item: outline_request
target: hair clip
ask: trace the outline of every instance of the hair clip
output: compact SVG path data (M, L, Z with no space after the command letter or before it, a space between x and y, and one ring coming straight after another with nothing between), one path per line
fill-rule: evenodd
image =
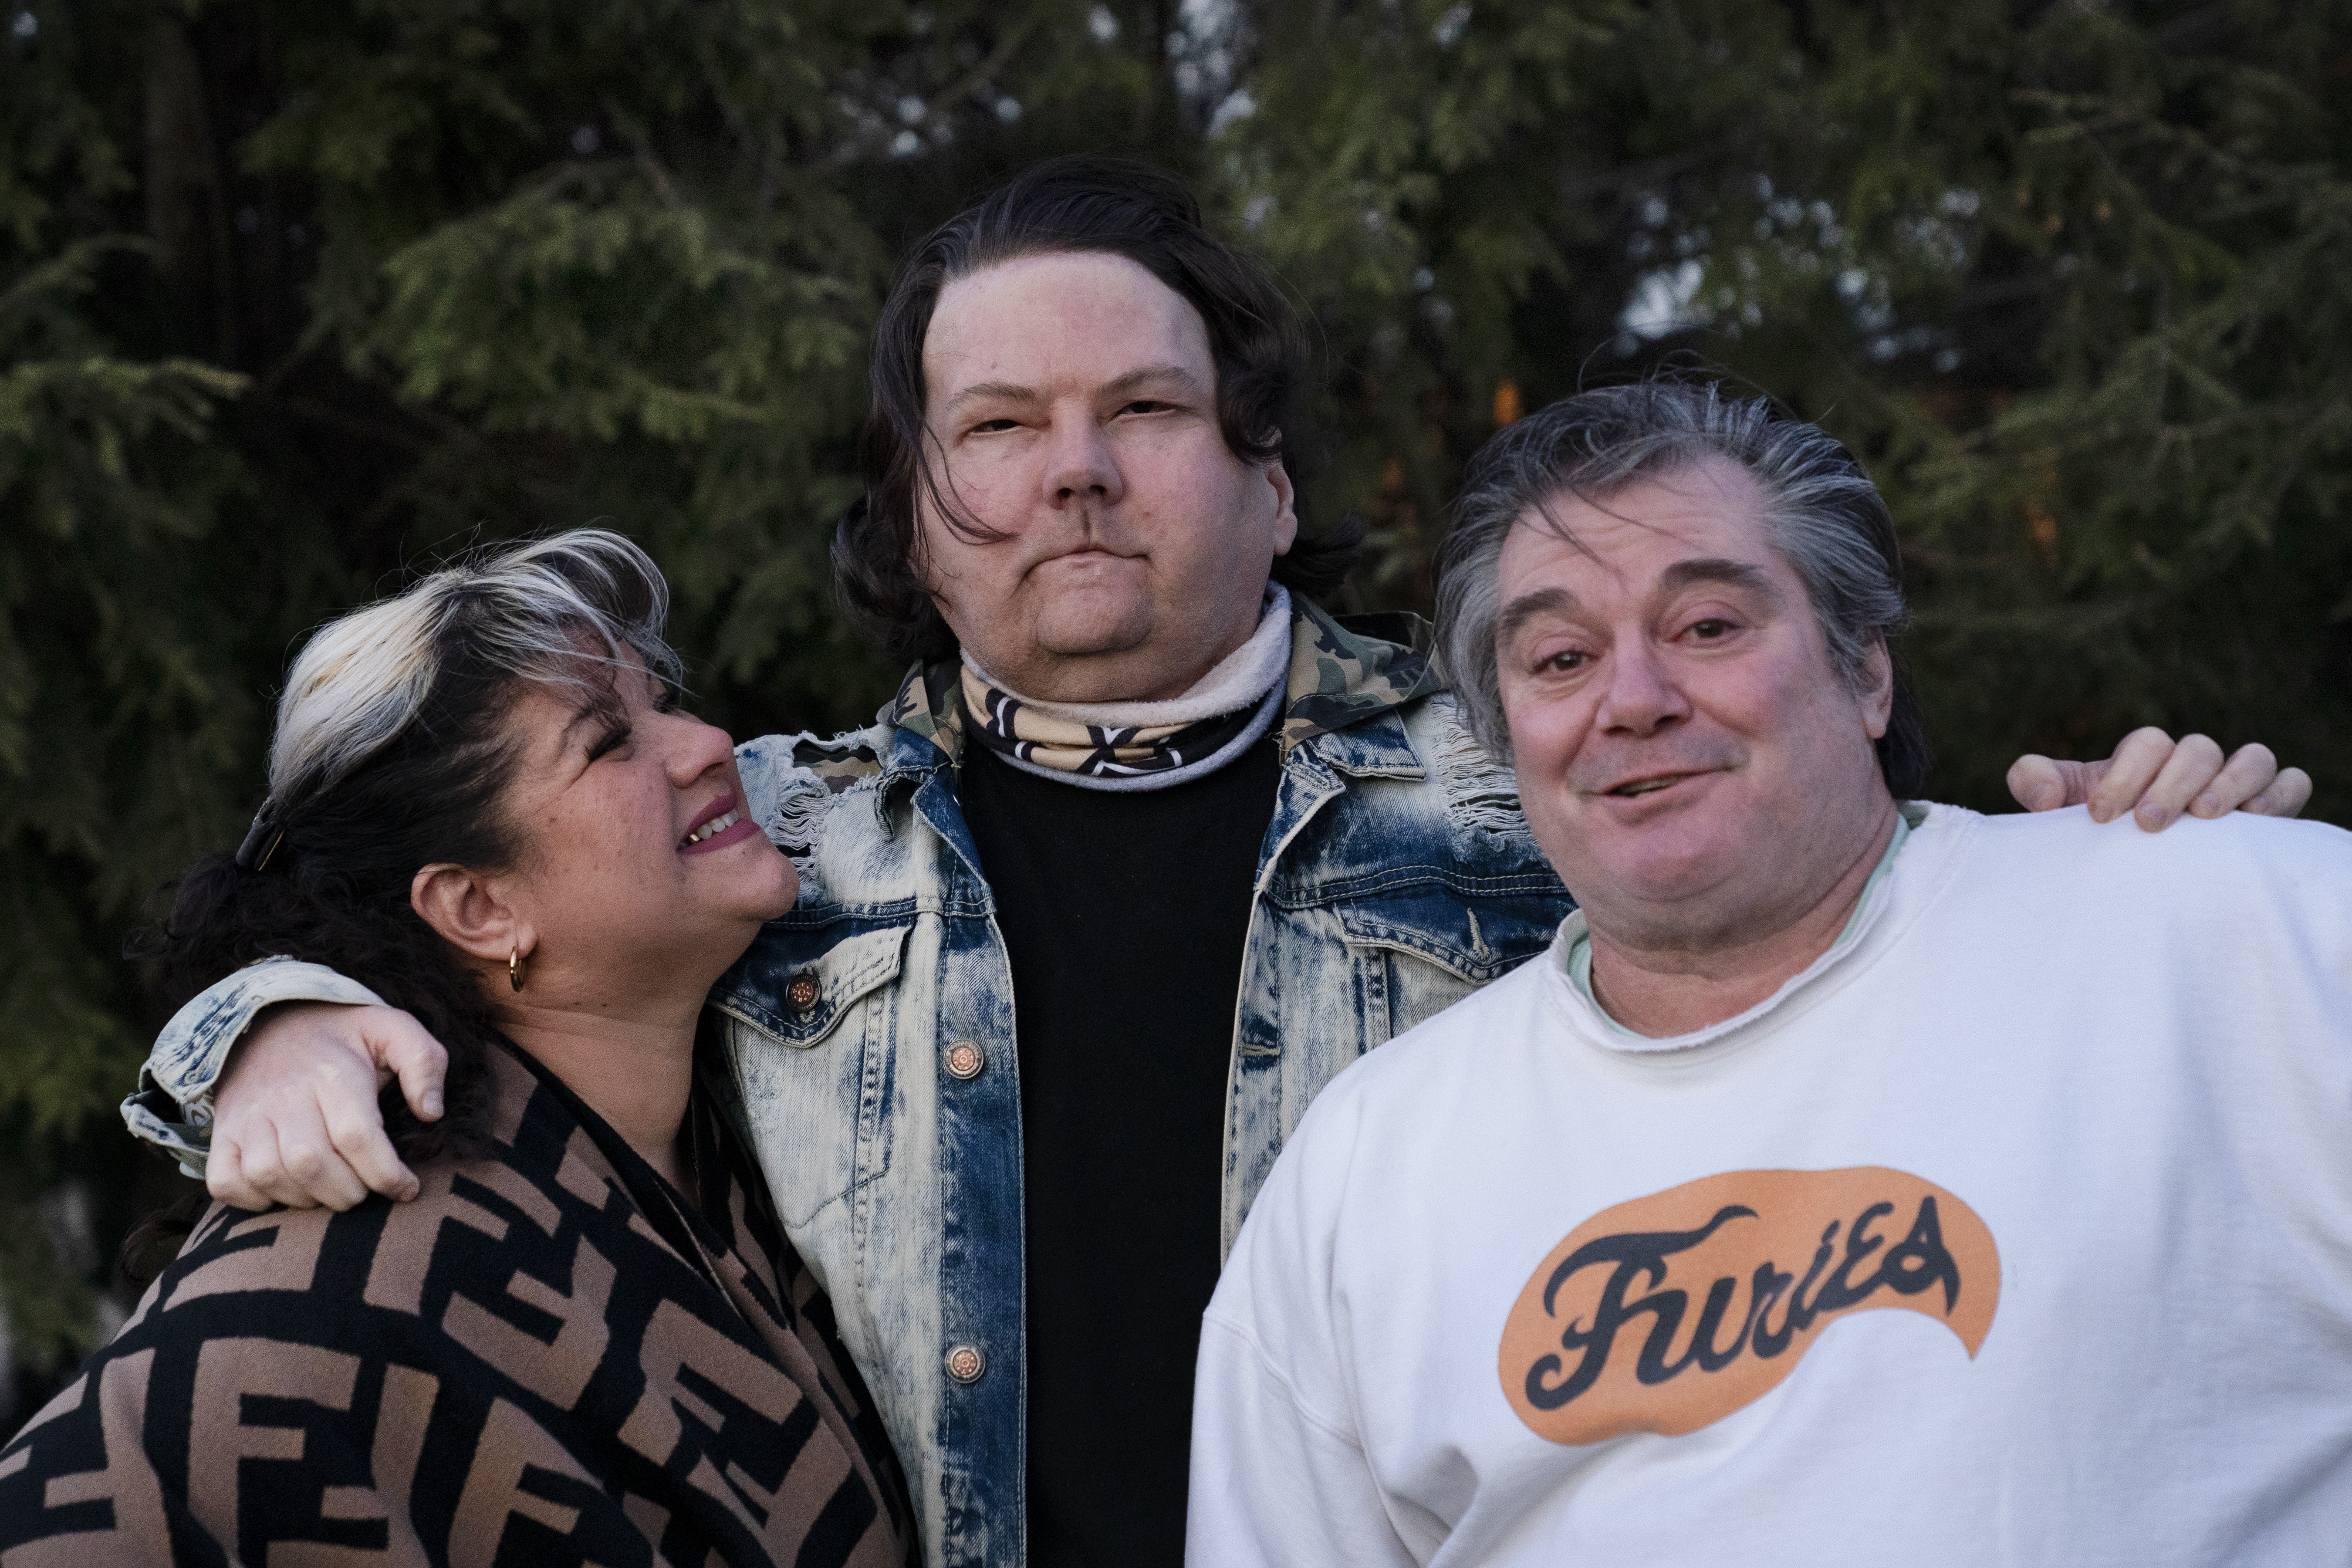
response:
M276 822L274 796L265 798L235 857L235 863L240 868L259 871L264 869L284 836L284 829ZM257 858L256 853L257 846L260 846Z

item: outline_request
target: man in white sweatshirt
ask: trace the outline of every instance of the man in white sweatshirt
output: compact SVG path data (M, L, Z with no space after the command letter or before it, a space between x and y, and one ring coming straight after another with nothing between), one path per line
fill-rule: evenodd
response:
M2156 837L2095 826L2083 811L1997 818L1913 801L1924 752L1885 641L1904 617L1891 522L1860 466L1821 431L1702 386L1666 383L1583 394L1511 427L1480 457L1442 565L1440 642L1474 729L1514 764L1533 835L1581 900L1550 952L1347 1069L1314 1104L1256 1202L1208 1311L1198 1371L1189 1560L1202 1564L2340 1563L2352 1521L2352 838L2323 825L2231 816Z

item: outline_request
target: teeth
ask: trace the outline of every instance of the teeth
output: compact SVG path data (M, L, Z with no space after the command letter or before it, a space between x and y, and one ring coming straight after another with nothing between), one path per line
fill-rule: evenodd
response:
M1616 793L1628 797L1643 795L1667 787L1675 781L1672 779L1643 780L1622 787Z
M697 844L733 826L742 819L740 809L731 809L688 835L684 842L688 845Z

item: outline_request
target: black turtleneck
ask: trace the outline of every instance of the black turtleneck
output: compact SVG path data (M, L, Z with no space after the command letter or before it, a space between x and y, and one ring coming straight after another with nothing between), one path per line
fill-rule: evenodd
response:
M1029 1561L1039 1568L1181 1563L1192 1379L1202 1315L1217 1280L1223 1139L1230 1052L1257 858L1279 785L1278 754L1271 734L1215 773L1159 791L1115 794L1034 776L976 745L965 749L960 793L1008 951L1014 997L1024 1152Z

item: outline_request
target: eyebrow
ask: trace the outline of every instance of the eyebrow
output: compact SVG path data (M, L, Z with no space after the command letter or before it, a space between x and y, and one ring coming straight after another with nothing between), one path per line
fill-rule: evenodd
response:
M1703 582L1719 584L1753 593L1777 605L1782 595L1764 569L1755 564L1725 558L1700 558L1675 563L1661 574L1660 586L1669 594ZM1565 588L1554 586L1530 592L1509 602L1496 620L1496 642L1506 641L1527 623L1546 615L1570 613L1580 607L1580 601Z
M574 731L586 722L598 720L625 721L627 711L626 701L609 687L604 688L601 696L592 696L577 708L558 736L559 749L568 747Z
M1003 382L985 382L970 385L954 394L946 405L946 412L951 413L970 402L985 399L994 399L1020 403L1035 401L1039 395L1034 388Z
M1198 396L1202 390L1196 377L1185 367L1171 363L1157 363L1138 367L1104 384L1099 392L1116 396L1149 383L1173 381L1188 393ZM950 416L971 401L995 399L1014 403L1034 403L1042 396L1035 388L1005 382L982 382L964 387L950 396L943 412Z
M1202 390L1193 374L1185 367L1171 363L1160 363L1139 367L1107 384L1101 390L1106 393L1116 394L1129 392L1151 382L1173 382L1189 394L1197 395Z
M1764 568L1755 564L1725 558L1700 558L1675 563L1661 574L1661 586L1670 593L1701 583L1712 583L1746 590L1777 605L1782 595Z

